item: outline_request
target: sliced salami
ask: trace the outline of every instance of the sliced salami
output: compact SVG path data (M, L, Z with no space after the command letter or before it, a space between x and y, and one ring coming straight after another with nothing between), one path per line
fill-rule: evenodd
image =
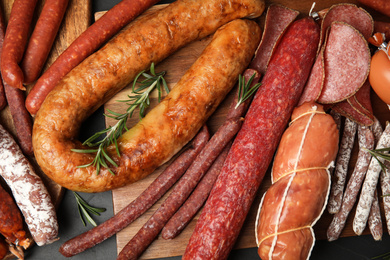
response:
M266 70L271 56L279 40L285 31L288 26L295 20L299 13L298 11L288 8L284 6L275 4L272 4L268 7L265 22L264 29L261 41L256 51L255 56L253 60L250 65L250 68L254 68L263 75Z
M327 104L332 103L339 102L348 98L355 94L362 86L365 82L368 76L370 66L371 56L368 46L368 44L360 32L350 25L343 22L334 22L330 27L328 38L324 52L325 72L325 76L324 85L320 96L318 102Z

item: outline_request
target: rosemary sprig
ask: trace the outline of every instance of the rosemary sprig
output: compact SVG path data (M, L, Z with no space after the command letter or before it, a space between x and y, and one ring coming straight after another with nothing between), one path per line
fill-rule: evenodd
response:
M252 82L255 76L255 72L251 77L248 82L245 82L245 80L244 76L240 75L239 75L238 94L238 101L235 107L236 108L243 103L254 94L261 85L261 83L258 83L251 87Z
M73 191L78 207L79 214L84 226L86 226L86 222L85 222L84 218L91 224L94 226L97 226L96 222L93 219L89 213L91 213L95 215L100 216L100 213L104 212L107 210L104 208L98 208L90 206L79 194Z
M387 167L379 158L381 158L387 161L390 161L390 154L388 153L390 150L390 148L372 149L372 150L364 148L367 151L378 161L380 165L382 170L385 171Z
M106 150L109 145L114 144L118 155L120 155L117 139L121 136L123 132L128 130L126 124L129 117L132 117L134 110L139 106L139 116L141 120L144 116L145 111L150 105L150 94L154 89L158 89L158 100L161 101L162 87L163 86L165 91L169 94L169 89L164 78L165 71L156 74L154 67L154 63L152 63L150 69L150 74L146 73L145 70L139 73L134 80L132 86L132 93L135 95L128 95L128 100L120 100L117 102L124 102L129 106L125 113L121 114L107 109L108 113L104 116L117 120L116 124L96 133L84 141L83 145L90 147L97 147L92 149L72 149L72 151L80 153L96 153L95 157L92 162L77 167L82 168L88 167L92 165L96 167L96 174L99 174L101 167L106 168L112 174L114 174L109 167L108 164L109 163L116 167L118 166L112 158L107 154ZM141 76L146 78L138 83L138 80ZM99 140L104 135L106 136L100 140Z

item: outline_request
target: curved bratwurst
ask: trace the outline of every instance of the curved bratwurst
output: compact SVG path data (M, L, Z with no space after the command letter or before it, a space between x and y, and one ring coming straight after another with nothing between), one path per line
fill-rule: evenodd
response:
M83 120L125 86L142 70L149 68L152 62L157 63L179 48L193 40L199 39L213 33L216 29L232 20L243 17L257 17L264 11L264 2L260 0L207 0L203 1L189 0L180 0L159 11L138 19L132 23L99 51L88 58L65 77L47 97L37 115L33 131L33 145L36 158L43 171L57 183L69 189L87 192L98 192L113 189L136 181L148 175L178 152L195 135L233 86L239 75L249 63L258 42L250 36L261 32L249 25L246 30L239 30L227 36L217 37L217 33L208 49L187 72L163 101L146 115L137 125L125 133L118 141L121 156L117 157L114 146L108 147L108 153L119 166L111 168L115 175L103 168L97 176L95 167L78 168L78 166L90 163L94 155L71 152L72 148L82 148L80 142L74 139Z

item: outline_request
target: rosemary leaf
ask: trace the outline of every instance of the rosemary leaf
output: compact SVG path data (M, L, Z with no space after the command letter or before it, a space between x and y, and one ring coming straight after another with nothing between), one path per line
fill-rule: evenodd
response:
M93 219L90 215L89 213L91 213L95 215L100 216L100 213L104 212L107 210L104 208L98 208L90 206L79 194L73 191L78 207L78 210L79 214L84 226L86 226L86 222L85 222L84 218L91 224L94 226L97 226L96 222Z
M261 83L258 83L251 87L251 85L255 76L255 74L253 74L246 84L244 76L240 75L239 75L238 94L238 101L235 107L236 108L243 103L254 94L261 85Z
M72 149L72 151L80 153L96 153L95 157L92 162L77 167L82 168L92 166L96 166L96 174L99 174L101 168L106 168L110 173L114 175L114 173L110 168L109 164L116 167L118 166L113 159L108 155L106 150L109 145L114 145L118 156L120 156L119 146L117 140L122 134L123 132L128 130L126 125L128 118L132 117L133 113L137 107L139 110L139 118L142 119L145 115L145 111L150 105L150 93L157 88L158 94L158 101L161 102L162 90L162 85L166 93L169 93L169 89L164 77L166 72L164 71L157 73L155 72L154 63L152 63L149 70L150 74L146 73L145 70L141 71L135 78L132 85L132 95L128 95L128 100L120 100L117 102L125 102L128 106L125 113L120 113L109 110L104 115L104 116L117 120L116 124L94 134L86 140L84 141L83 145L90 147L94 147L94 149ZM141 75L144 79L139 82Z

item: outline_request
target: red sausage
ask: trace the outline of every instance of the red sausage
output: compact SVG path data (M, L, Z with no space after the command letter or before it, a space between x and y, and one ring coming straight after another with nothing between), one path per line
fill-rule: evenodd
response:
M22 70L19 66L19 62L22 60L24 51L27 43L30 26L33 16L37 0L16 0L13 4L3 46L3 51L1 57L1 71L4 82L13 87L24 90L26 89L23 85L24 78Z
M390 17L390 2L387 0L357 0L361 3L369 7Z
M272 159L278 143L291 115L293 109L297 103L301 94L314 60L319 40L319 27L311 18L305 18L292 23L281 40L270 62L260 88L257 92L245 118L244 123L234 142L223 167L203 210L182 259L226 259L236 240L261 182Z
M140 216L165 194L170 187L181 177L199 153L204 147L209 139L209 133L207 128L205 125L192 142L192 148L187 150L180 155L172 164L168 166L144 192L127 206L110 219L96 227L64 243L59 249L60 253L67 257L70 257L82 252L87 249L92 247L115 234L127 226Z
M46 61L51 49L63 18L68 4L68 0L46 0L33 32L30 38L21 64L21 68L24 74L24 83L28 84L31 83L37 79Z
M5 34L4 33L6 29L6 25L3 11L1 7L0 8L0 48L0 54L3 47L4 38ZM7 104L4 88L3 82L1 78L0 79L0 110L4 109L5 108Z
M18 139L18 142L23 152L28 155L33 155L32 138L32 119L30 115L25 106L25 95L24 91L10 86L5 82L3 84L4 90L4 94L9 105L10 111L16 131ZM0 54L2 54L4 49L3 46L4 36L5 38L6 26L3 14L0 9Z
M121 251L117 259L136 259L150 244L157 236L168 221L184 202L221 152L227 144L237 133L241 126L241 119L232 119L226 121L223 126L218 129L222 131L217 131L206 145L174 188L170 195L153 215Z
M31 114L36 114L47 95L54 87L60 79L64 76L82 61L100 47L104 43L118 32L124 26L148 8L160 0L123 0L111 9L98 20L94 23L84 32L65 50L39 79L31 90L26 100L26 107Z

